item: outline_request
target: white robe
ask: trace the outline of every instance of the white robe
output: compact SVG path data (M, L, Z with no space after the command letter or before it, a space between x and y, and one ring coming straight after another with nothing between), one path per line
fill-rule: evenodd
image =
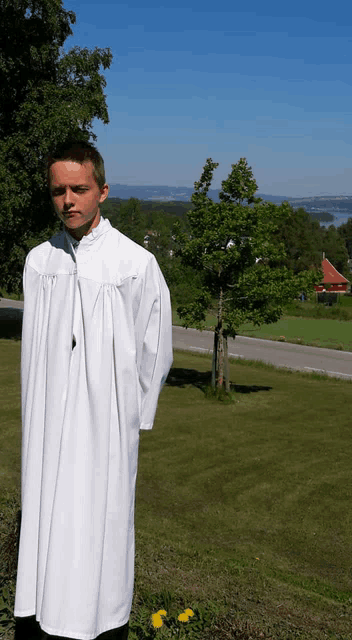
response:
M139 436L139 429L152 429L159 392L172 363L171 316L169 292L154 256L112 227L108 220L101 219L100 223L88 236L84 236L75 252L70 235L64 231L33 249L27 256L24 274L24 311L22 341L22 517L15 608L15 617L36 615L42 629L49 634L89 640L108 630L124 625L129 620L134 582L134 508Z

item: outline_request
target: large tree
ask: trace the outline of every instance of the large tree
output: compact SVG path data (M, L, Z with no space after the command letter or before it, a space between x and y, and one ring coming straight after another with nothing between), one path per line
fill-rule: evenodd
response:
M274 235L278 241L283 243L286 255L281 262L295 273L313 267L320 268L322 259L322 230L318 221L311 218L311 216L302 208L295 210L290 207L289 212L286 218L282 220Z
M345 242L345 238L333 224L326 228L322 227L322 251L324 252L325 256L334 266L339 272L346 276L348 275L348 259L349 257Z
M285 257L284 245L275 239L275 232L290 214L291 209L287 203L278 206L255 197L257 185L245 158L241 158L237 164L233 164L228 178L223 181L218 203L212 201L208 196L214 170L219 165L210 158L206 161L200 180L195 183L195 190L192 196L193 210L188 213L189 232L177 231L178 254L185 265L192 267L202 276L202 281L192 301L179 306L177 310L184 326L194 326L201 329L205 328L207 312L213 313L217 319L214 335L212 386L229 389L227 346L227 336L235 337L240 326L247 321L256 325L275 322L280 318L285 304L296 297L300 291L310 289L318 275L310 270L295 273L282 263Z
M343 239L348 255L349 258L352 258L352 218L349 218L346 223L343 224L338 227L338 232L341 238Z
M113 56L109 49L91 49L74 47L65 54L63 46L68 36L72 35L71 25L75 24L75 13L64 10L61 0L0 0L0 85L2 89L0 99L0 181L2 188L0 214L0 286L11 292L20 293L22 272L25 255L32 246L45 239L57 228L57 221L52 211L46 190L45 159L51 147L66 140L79 137L84 140L95 139L91 126L95 117L105 122L109 122L104 88L107 82L100 70L109 68Z
M144 242L146 234L146 217L144 213L141 212L140 201L136 198L131 197L127 202L121 202L119 211L117 228L131 239L142 246L144 246Z
M338 229L333 225L327 227L321 226L317 220L312 219L311 215L302 208L296 210L292 208L287 218L279 227L275 233L276 239L284 244L286 255L282 263L296 273L314 267L320 269L323 253L338 270L346 276L348 255L346 245L349 239L349 229L348 225Z

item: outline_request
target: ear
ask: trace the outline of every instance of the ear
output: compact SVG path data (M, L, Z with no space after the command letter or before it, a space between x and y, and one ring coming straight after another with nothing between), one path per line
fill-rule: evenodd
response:
M108 184L105 183L100 191L100 197L99 202L102 203L108 196L109 191L109 187Z

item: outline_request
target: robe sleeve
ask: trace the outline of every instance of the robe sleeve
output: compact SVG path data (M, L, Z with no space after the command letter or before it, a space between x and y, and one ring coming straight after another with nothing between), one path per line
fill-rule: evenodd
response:
M172 363L172 317L169 290L155 258L151 256L143 275L138 277L139 301L135 328L137 340L137 362L141 394L140 417L140 429L148 430L152 428L157 406L159 393L166 379Z

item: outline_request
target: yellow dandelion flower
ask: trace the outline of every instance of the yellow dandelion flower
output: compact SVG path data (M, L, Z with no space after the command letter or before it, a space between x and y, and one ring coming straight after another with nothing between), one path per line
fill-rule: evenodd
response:
M185 611L186 614L190 617L192 617L194 614L195 613L191 610L193 609L187 608Z
M161 615L166 616L167 614L166 610L162 609L164 610L160 610L156 613L161 616Z
M163 622L161 617L157 612L156 614L152 614L152 623L155 629L156 628L160 628L163 624Z
M178 616L178 620L182 622L187 622L189 618L189 617L186 612L182 613Z

